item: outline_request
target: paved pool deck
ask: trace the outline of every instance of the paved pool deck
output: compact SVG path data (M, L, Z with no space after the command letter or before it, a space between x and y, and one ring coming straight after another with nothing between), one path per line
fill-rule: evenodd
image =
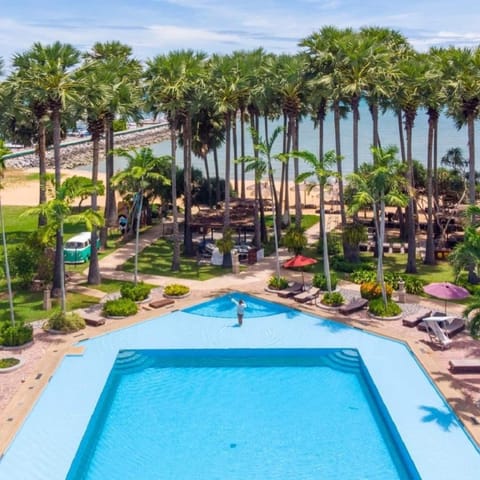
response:
M188 298L176 300L175 305L157 310L153 309L144 309L135 317L119 320L108 320L105 325L98 327L87 327L84 331L69 335L56 336L43 332L39 327L35 332L35 341L33 345L18 352L25 363L17 370L0 376L0 453L5 452L47 384L66 355L82 353L78 341L96 338L108 338L107 333L124 331L125 327L131 327L157 317L161 318L175 310L181 309L232 291L244 292L293 307L317 318L335 319L339 324L349 325L361 330L400 340L406 343L477 443L480 443L480 376L472 374L462 375L451 375L448 370L448 360L456 358L480 358L480 342L473 340L465 332L456 336L450 349L442 351L435 347L424 332L403 327L400 321L380 321L369 318L364 311L346 317L320 309L317 305L299 304L289 299L280 299L277 295L265 291L266 281L276 271L275 259L270 257L248 267L239 274L229 274L204 282L192 281L181 281L191 287L192 293ZM121 255L117 253L102 260L101 269L104 276L125 278L129 275L117 270L117 265L131 255L133 245L126 245ZM420 305L439 310L443 309L443 302L408 296L405 305L412 309ZM171 283L171 278L144 276L143 280L161 286ZM282 270L282 274L286 274L292 279L298 279L302 274ZM242 337L251 329L246 315L244 329L239 332ZM355 293L357 286L345 283L341 288ZM273 338L276 334L277 324L272 324L269 331ZM449 307L449 312L460 314L461 307ZM251 339L247 336L241 345L252 346ZM281 251L281 262L289 257L288 252ZM210 336L208 328L198 334ZM2 351L2 356L8 356L10 352ZM150 241L144 236L145 245Z

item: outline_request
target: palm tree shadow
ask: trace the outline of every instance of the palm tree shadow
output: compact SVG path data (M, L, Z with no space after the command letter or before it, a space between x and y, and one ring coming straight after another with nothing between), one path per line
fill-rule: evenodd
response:
M452 426L459 426L458 422L453 412L445 409L441 409L434 407L424 406L420 406L420 409L428 413L421 419L425 423L435 422L445 431L450 431Z

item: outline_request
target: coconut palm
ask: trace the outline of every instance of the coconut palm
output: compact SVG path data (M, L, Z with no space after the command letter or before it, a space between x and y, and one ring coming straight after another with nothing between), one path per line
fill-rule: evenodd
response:
M387 305L387 300L383 269L383 247L385 236L385 207L388 205L405 207L409 199L404 192L406 186L404 172L404 167L396 158L397 151L396 147L389 147L385 149L378 147L372 147L373 164L364 164L360 166L358 173L352 173L348 178L350 184L354 191L353 202L348 209L353 214L367 206L371 206L373 210L373 218L377 236L378 261L377 266L377 282L381 285L383 301Z
M331 292L331 282L328 249L328 240L325 213L325 187L329 178L338 176L332 168L337 162L336 155L333 150L327 152L323 158L317 158L313 153L306 151L294 152L293 154L302 159L313 169L299 175L295 179L296 183L300 183L313 176L315 177L320 189L320 221L322 236L323 260L324 274L326 279L328 292Z
M169 179L160 173L164 169L164 164L172 160L169 156L156 157L150 148L142 148L138 151L116 150L117 154L124 157L128 160L127 168L112 177L112 186L124 192L127 191L133 192L135 198L133 211L136 224L135 231L134 284L137 285L138 273L138 262L139 240L140 225L143 209L143 205L144 197L149 190L152 189L155 182L159 182L165 185L170 183Z

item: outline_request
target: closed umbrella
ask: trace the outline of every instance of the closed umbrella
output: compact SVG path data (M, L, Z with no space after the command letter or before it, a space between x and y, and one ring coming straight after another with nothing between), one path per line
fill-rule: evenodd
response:
M426 293L434 297L445 300L445 314L447 311L447 300L458 300L463 299L469 296L469 292L464 288L460 286L447 282L434 282L426 285L423 289Z
M303 286L305 286L304 275L303 268L310 265L317 263L316 259L298 254L290 259L284 262L282 266L285 268L302 268L302 278Z

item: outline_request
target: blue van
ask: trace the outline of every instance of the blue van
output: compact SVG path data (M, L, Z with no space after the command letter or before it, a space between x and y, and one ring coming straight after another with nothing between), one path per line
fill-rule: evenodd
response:
M64 262L72 264L84 263L90 260L91 252L91 232L83 232L69 239L64 246ZM100 244L99 238L97 244L97 248L99 248Z

